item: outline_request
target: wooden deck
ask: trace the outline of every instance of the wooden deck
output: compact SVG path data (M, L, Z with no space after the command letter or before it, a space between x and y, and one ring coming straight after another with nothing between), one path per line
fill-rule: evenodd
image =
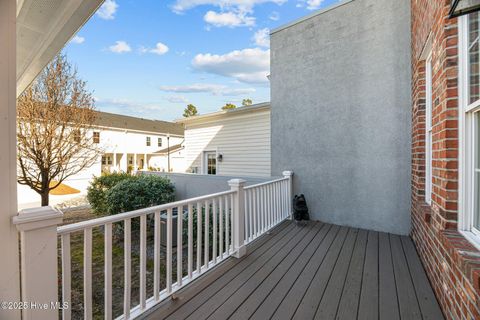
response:
M315 222L310 222L302 226L291 222L286 222L248 246L248 255L240 259L231 258L178 293L176 299L165 301L143 317L148 319L304 319L444 319L412 242L411 238Z

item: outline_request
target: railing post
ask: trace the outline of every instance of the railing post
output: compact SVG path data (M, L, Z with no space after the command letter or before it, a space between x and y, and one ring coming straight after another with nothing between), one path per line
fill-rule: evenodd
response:
M22 318L26 320L33 319L58 319L60 305L58 301L58 262L57 225L62 222L63 214L59 211L50 207L37 208L21 210L17 216L13 217L13 221L20 233L21 254L21 283L22 301L29 303L28 308L24 308Z
M282 173L284 177L289 179L288 184L288 189L287 194L288 198L289 218L291 220L293 220L293 171L283 171L283 173Z
M233 207L232 214L232 230L233 248L234 252L233 254L236 258L240 258L246 254L245 237L245 219L244 186L246 181L242 179L233 179L228 181L228 183L231 188L231 190L235 191Z

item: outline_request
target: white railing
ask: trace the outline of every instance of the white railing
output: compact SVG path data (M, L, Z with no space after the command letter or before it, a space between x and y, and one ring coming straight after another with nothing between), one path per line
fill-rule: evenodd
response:
M291 216L291 194L292 172L284 172L284 177L279 179L246 187L244 179L229 180L230 190L204 196L67 225L52 229L58 221L59 213L51 208L44 213L41 225L26 228L25 224L32 224L31 216L26 212L20 212L16 223L22 234L22 270L27 270L26 279L35 276L41 277L48 272L49 286L58 286L52 279L56 279L56 265L50 261L51 270L28 269L23 266L28 259L23 259L36 252L29 252L30 245L23 242L31 241L38 247L51 252L56 249L56 238L60 237L61 249L61 302L69 307L62 310L62 319L72 319L72 239L83 239L83 260L83 319L93 319L93 286L103 285L104 297L103 307L105 319L113 319L113 299L112 278L117 283L120 274L113 275L113 258L112 245L118 257L119 237L123 239L123 286L123 313L117 319L131 319L141 314L189 283L230 256L241 257L246 253L246 245L278 224ZM93 279L92 264L98 264L91 252L98 247L99 236L103 245L103 284L99 284L97 279ZM31 299L40 294L26 285L23 294ZM132 291L139 292L138 303L132 307ZM138 241L138 253L132 246L133 239ZM50 301L57 301L56 293L50 293ZM139 280L135 285L132 281L133 275L138 276ZM45 223L47 217L56 220L51 223ZM153 256L153 267L146 264ZM40 220L37 212L33 224ZM139 268L131 268L134 261ZM41 228L46 226L50 228L48 232ZM138 270L138 274L132 274L132 270ZM131 259L134 253L136 260Z
M280 179L245 187L245 193L245 242L248 243L254 240L286 219L291 216L290 175Z

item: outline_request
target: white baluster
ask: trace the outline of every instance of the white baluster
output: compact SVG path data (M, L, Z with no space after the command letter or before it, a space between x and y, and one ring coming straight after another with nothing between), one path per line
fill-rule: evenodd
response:
M167 211L167 241L166 268L167 272L166 273L166 286L167 294L170 294L172 290L172 208L168 208Z
M196 208L197 206L197 271L199 275L201 273L201 269L202 263L201 264L202 254L202 223L203 221L202 206L200 202L198 202Z
M84 319L92 319L92 267L92 229L87 227L84 231Z
M105 319L109 320L113 318L112 311L112 250L112 224L108 222L105 226L104 239L104 249L105 253L104 262L105 266L104 275L105 288L104 293L104 301Z
M183 271L183 206L179 206L181 207L177 207L177 287L181 287L182 285Z
M223 197L221 197L218 199L219 203L219 246L220 258L223 259L224 255L224 249L223 251L224 241L224 226L224 217L225 217L223 209L224 203Z
M230 222L230 212L229 197L227 196L225 196L225 242L225 248L227 256L230 254L230 240L229 242L230 236L230 226L229 228Z
M155 301L160 301L160 275L161 243L161 212L157 210L154 214L154 297Z
M144 310L146 306L146 219L146 215L142 215L140 218L140 310Z
M217 208L216 199L212 199L212 204L213 224L213 252L212 250L213 264L215 265L217 261L217 239L218 233L217 235L218 230L217 225Z
M205 268L208 269L209 263L209 219L210 213L209 202L207 199L205 202L205 221L204 240L204 258Z
M188 205L188 278L192 280L193 264L193 206L190 202Z
M258 215L259 215L256 204L256 189L254 188L255 189L251 189L252 197L251 202L252 200L253 212L253 231L252 235L254 239L255 238L258 236L258 226L259 228L258 221Z
M131 287L131 219L125 219L124 222L124 319L130 319Z
M63 302L68 304L68 308L62 308L62 319L67 320L71 320L71 260L70 237L70 233L66 234L62 234L61 238L62 254L62 298Z

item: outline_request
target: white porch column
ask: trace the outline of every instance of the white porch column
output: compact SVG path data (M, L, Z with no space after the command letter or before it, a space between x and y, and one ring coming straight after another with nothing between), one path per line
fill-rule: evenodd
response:
M147 161L148 163L147 159L147 155L145 152L144 157L144 162L143 169L146 170L148 169L148 165Z
M16 186L16 4L17 0L0 0L0 148L1 152L0 161L0 184L0 252L2 253L0 279L0 301L20 301L20 277L19 262L18 233L11 220L17 213ZM4 310L0 308L0 319L20 319L20 310Z
M22 301L30 303L29 307L23 310L23 319L27 320L46 319L58 319L58 307L54 307L58 300L58 258L57 235L57 225L63 221L63 213L48 206L44 207L21 210L18 215L13 218L13 222L20 232L21 246L21 263Z
M128 166L128 157L127 153L123 153L120 163L120 171L127 172Z
M292 220L293 218L293 171L283 171L283 176L289 179L288 189L287 194L289 198L288 202L289 208L290 213L289 214L290 218L288 219Z
M138 170L137 158L137 154L135 152L134 157L134 167L133 165L134 171L136 171Z
M246 181L242 179L233 179L228 181L228 183L232 190L237 192L234 195L234 201L232 215L232 232L234 256L238 259L246 254L245 237L245 214L244 191L244 186Z
M118 171L117 162L117 155L114 151L113 156L113 163L114 171Z

